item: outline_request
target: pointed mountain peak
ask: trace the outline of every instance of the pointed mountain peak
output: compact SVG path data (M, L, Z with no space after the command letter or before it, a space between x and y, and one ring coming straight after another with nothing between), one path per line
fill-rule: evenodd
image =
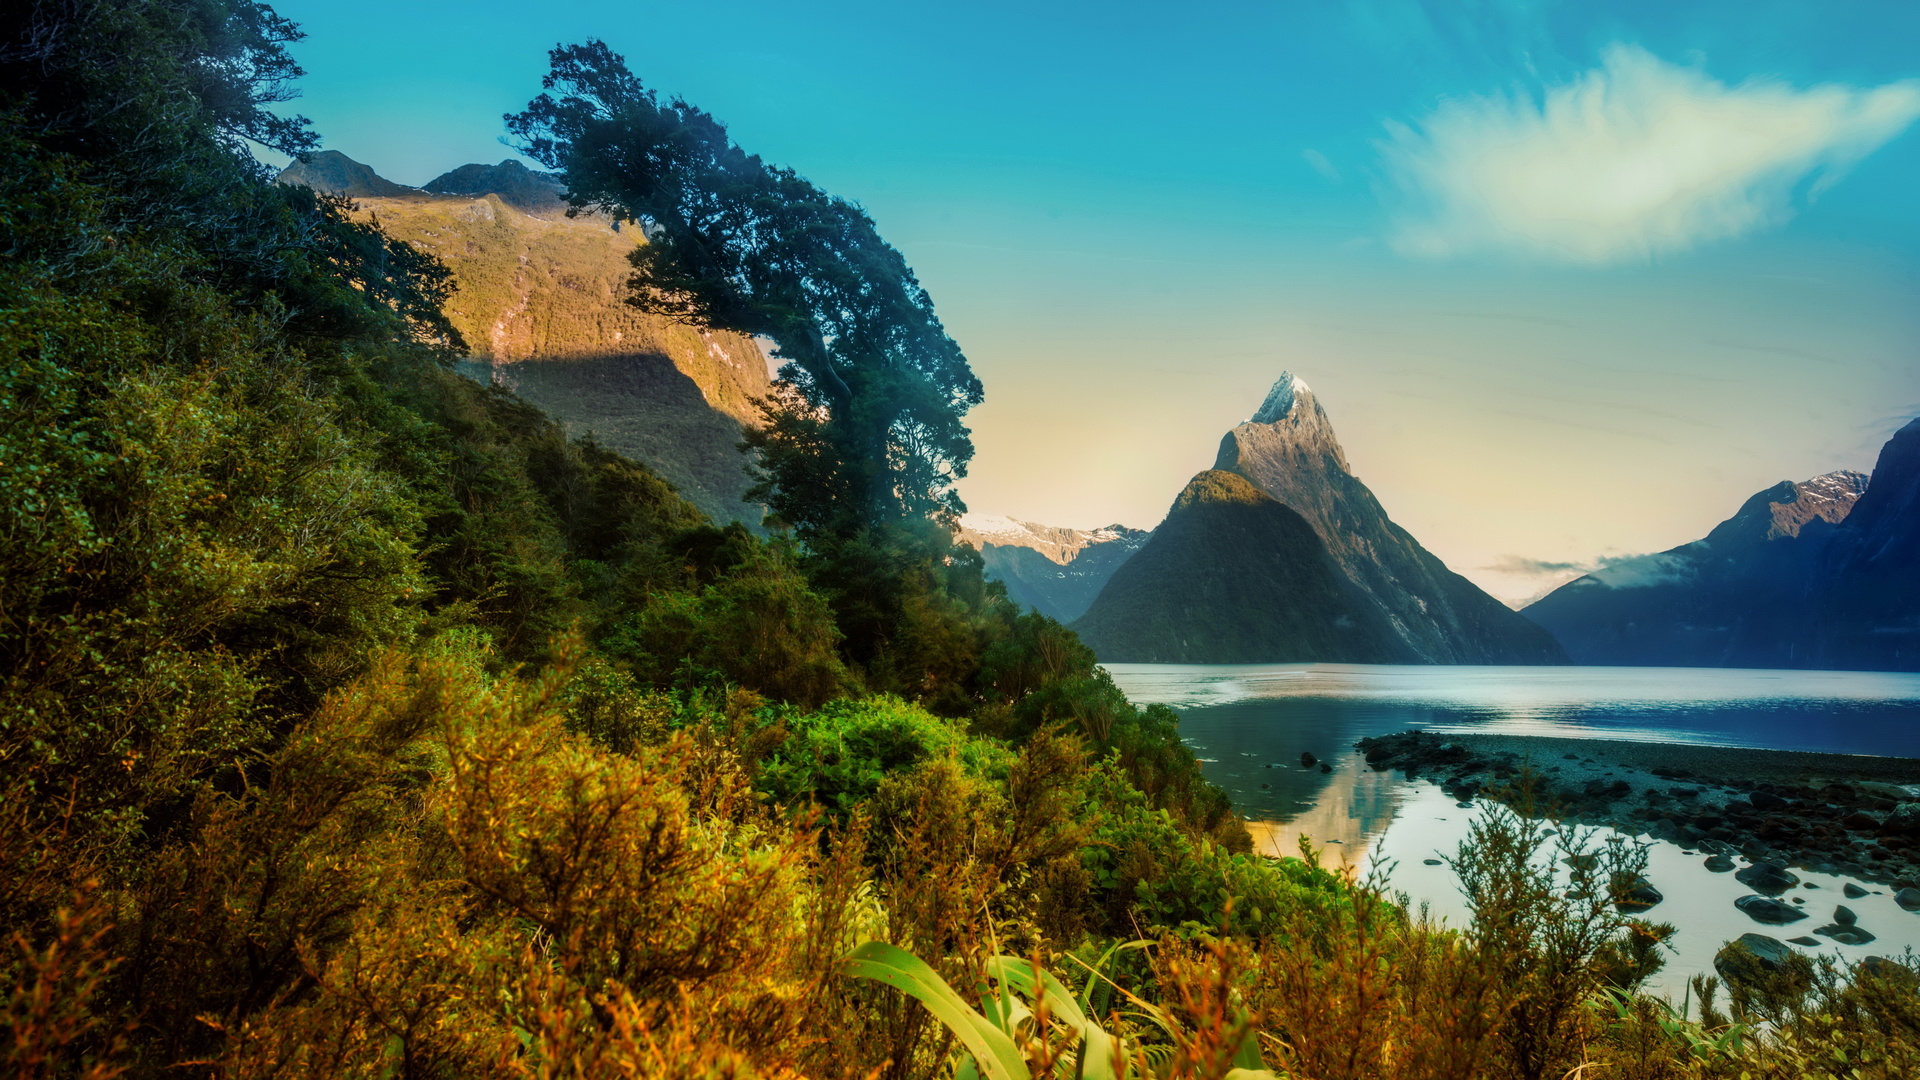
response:
M1249 422L1265 424L1278 422L1291 414L1298 397L1305 396L1311 400L1311 392L1306 383L1289 372L1283 372L1272 387L1260 408Z
M380 176L370 167L336 150L324 150L309 155L303 160L297 159L275 177L279 182L297 184L322 192L356 198L420 195L420 189L400 185Z

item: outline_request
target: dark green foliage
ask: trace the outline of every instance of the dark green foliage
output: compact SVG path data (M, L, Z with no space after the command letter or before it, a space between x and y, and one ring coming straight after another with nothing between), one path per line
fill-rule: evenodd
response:
M742 529L737 537L746 555L710 584L697 585L701 567L690 563L689 575L698 591L657 592L608 629L603 644L611 657L628 662L639 677L656 684L690 688L724 682L748 686L778 699L814 706L853 688L854 680L834 650L839 637L829 609L794 566L789 553L754 541Z
M837 702L816 712L783 716L779 722L785 736L758 771L755 785L783 803L817 802L843 814L872 797L889 775L904 772L926 760L960 752L964 746L976 763L987 744L969 742L960 726L893 698Z

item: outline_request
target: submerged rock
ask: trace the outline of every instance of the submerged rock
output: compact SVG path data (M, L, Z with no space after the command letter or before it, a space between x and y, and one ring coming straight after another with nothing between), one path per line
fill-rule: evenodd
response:
M1724 854L1714 854L1706 859L1703 864L1706 869L1715 873L1724 873L1734 870L1735 864L1731 858Z
M1857 914L1851 909L1844 905L1837 905L1833 917L1835 923L1848 926L1855 925L1858 920Z
M1739 898L1734 901L1736 907L1755 921L1777 925L1793 922L1808 917L1805 913L1771 898L1758 895L1750 895Z
M1843 894L1848 898L1857 899L1868 895L1867 890L1851 882L1846 882L1843 887Z
M1908 887L1899 890L1894 896L1895 902L1902 908L1909 911L1920 910L1920 889Z
M1863 945L1874 940L1876 936L1857 926L1849 924L1835 924L1815 929L1814 934L1832 939L1843 944L1854 945Z
M1758 862L1736 873L1735 878L1760 893L1770 896L1778 896L1800 882L1799 877L1778 864L1766 862Z

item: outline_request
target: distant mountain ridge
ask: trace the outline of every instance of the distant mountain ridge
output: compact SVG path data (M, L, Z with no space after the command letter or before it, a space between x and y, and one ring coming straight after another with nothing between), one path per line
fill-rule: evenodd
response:
M430 193L474 197L495 194L509 205L529 213L546 214L564 211L567 205L564 195L565 185L556 175L529 169L518 161L507 159L496 165L468 164L446 172L425 185L424 190Z
M1113 574L1145 544L1149 532L1116 524L1092 531L1042 525L993 515L971 514L963 516L957 538L981 551L989 576L1006 583L1009 599L1062 622L1070 622L1084 613Z
M589 435L654 467L702 511L721 523L737 519L759 528L763 509L742 499L749 482L739 444L745 427L759 422L758 403L771 389L766 358L751 337L707 331L639 311L624 302L631 267L626 256L644 240L638 230L614 230L605 218L565 218L559 180L509 160L498 165L469 164L450 170L420 189L393 184L344 154L326 150L281 172L280 180L350 196L390 234L440 258L454 273L455 291L444 309L471 349L467 373L512 389L562 423L570 435Z
M1883 447L1871 477L1853 471L1836 471L1799 483L1782 482L1755 494L1704 538L1654 555L1623 561L1570 582L1522 610L1524 615L1553 632L1577 663L1609 665L1759 667L1920 670L1920 419L1903 426Z
M1116 573L1075 627L1104 660L1204 663L1338 661L1364 663L1528 664L1564 662L1565 654L1547 633L1447 568L1390 519L1369 490L1353 475L1329 420L1307 384L1283 372L1251 419L1224 435L1213 469L1194 477L1142 551ZM1141 636L1143 626L1169 634L1165 642Z

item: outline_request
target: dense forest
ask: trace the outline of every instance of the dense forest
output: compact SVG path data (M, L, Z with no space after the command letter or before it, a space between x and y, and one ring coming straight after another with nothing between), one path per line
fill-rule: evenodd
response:
M22 0L0 48L0 926L0 1062L18 1077L1105 1076L1490 1077L1897 1076L1920 1068L1918 977L1897 962L1852 972L1762 962L1727 989L1702 982L1685 1015L1635 990L1656 967L1662 933L1613 904L1638 871L1630 850L1577 858L1570 886L1527 860L1539 844L1579 845L1538 818L1492 809L1456 862L1476 920L1451 930L1312 860L1258 857L1225 795L1205 782L1168 709L1130 706L1070 631L1012 606L952 531L980 386L910 271L859 208L739 149L711 116L654 94L600 43L556 49L546 91L508 124L527 152L563 174L575 207L642 225L632 301L691 323L770 337L789 365L753 441L775 536L707 520L647 467L561 430L527 403L453 373L464 346L442 313L448 271L324 194L271 183L250 143L298 156L320 145L303 120L276 110L295 93L297 26L246 0Z

